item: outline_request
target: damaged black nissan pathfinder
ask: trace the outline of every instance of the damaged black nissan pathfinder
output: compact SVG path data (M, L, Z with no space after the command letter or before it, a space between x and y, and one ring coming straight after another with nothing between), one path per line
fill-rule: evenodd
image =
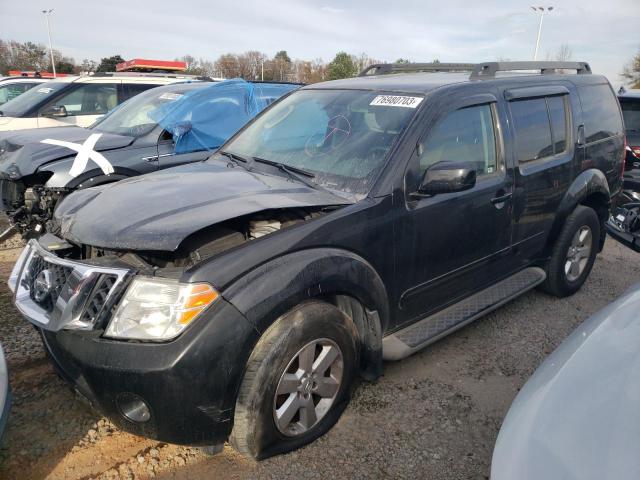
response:
M610 198L620 190L624 147L621 113L610 84L582 62L519 62L470 65L454 64L376 65L358 77L304 87L270 106L206 160L71 194L56 209L52 231L27 245L9 278L17 307L41 332L44 344L63 377L122 429L166 442L217 447L228 439L241 453L258 459L294 449L319 437L334 424L345 407L356 376L373 379L380 375L383 359L399 360L536 286L562 298L580 289L604 243Z

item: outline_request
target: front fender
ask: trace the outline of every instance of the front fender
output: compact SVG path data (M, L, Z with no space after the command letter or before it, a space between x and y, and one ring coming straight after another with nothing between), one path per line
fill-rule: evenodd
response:
M39 169L39 171L53 171L53 174L47 182L45 186L51 188L71 188L69 189L83 188L117 181L134 176L140 175L140 172L127 168L114 166L114 173L107 175L99 168L93 168L84 172L76 177L72 177L69 173L70 168L73 163L73 157L67 162L59 162L53 165L46 165ZM53 166L56 168L49 168Z
M597 169L588 169L579 174L574 180L563 197L556 214L548 239L547 245L552 246L567 218L578 204L585 202L589 198L598 197L608 209L610 202L610 192L607 180L603 172Z
M239 310L260 332L264 332L275 320L298 304L311 298L334 295L346 295L356 298L368 310L377 312L381 323L380 328L384 333L389 321L389 301L384 283L373 267L363 258L349 251L330 248L316 248L291 253L270 261L256 268L237 280L222 292L223 296Z

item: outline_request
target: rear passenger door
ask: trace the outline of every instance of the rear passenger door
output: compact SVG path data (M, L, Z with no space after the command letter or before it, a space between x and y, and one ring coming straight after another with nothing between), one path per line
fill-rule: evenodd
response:
M488 93L464 98L452 105L450 98L443 99L442 104L433 106L434 111L440 112L434 120L426 120L425 130L420 140L406 176L406 206L398 223L397 242L397 274L400 297L399 307L403 315L399 322L408 322L427 315L496 281L499 275L504 274L511 237L511 201L512 179L504 161L501 125L496 97ZM440 194L422 198L413 196L420 178L429 167L440 162L469 162L477 165L477 179L475 187L466 191Z
M520 261L526 263L541 253L560 204L575 175L574 170L581 160L582 150L576 147L574 139L578 136L572 119L580 115L574 89L572 96L568 87L561 85L547 85L504 90L504 94L510 117L511 153L515 166L515 185L513 201L514 214L513 243Z

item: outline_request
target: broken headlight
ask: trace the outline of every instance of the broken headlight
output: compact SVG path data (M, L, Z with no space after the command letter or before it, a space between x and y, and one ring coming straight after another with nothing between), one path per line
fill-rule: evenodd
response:
M153 340L170 340L177 336L203 311L218 298L218 293L212 286L206 283L196 283L190 284L180 283L174 280L145 277L136 277L130 284L107 327L105 337L124 339Z

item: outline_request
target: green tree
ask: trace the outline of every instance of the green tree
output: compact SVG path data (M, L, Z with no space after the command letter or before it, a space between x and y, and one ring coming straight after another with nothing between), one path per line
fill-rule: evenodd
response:
M403 58L399 58L393 63L400 64L406 64L410 63L410 60Z
M75 65L72 63L63 59L56 62L56 72L59 73L63 73L70 74L75 73Z
M640 88L640 49L637 54L633 57L629 64L625 66L623 71L621 75L626 79L631 86L631 88Z
M344 51L336 54L335 58L333 60L329 65L328 72L328 76L330 80L332 80L353 77L358 73L351 56Z
M114 72L117 64L126 61L119 55L115 55L110 57L102 58L98 66L95 71L98 72Z
M291 63L291 60L286 50L282 50L282 51L277 52L274 57L274 60L278 61L279 60L287 63Z

